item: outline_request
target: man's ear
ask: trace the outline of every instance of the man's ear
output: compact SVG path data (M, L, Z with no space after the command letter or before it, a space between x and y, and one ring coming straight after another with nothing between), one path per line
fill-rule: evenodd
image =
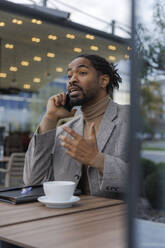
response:
M109 84L110 78L108 74L103 74L105 75L101 75L100 78L100 84L101 88L107 88L105 87Z

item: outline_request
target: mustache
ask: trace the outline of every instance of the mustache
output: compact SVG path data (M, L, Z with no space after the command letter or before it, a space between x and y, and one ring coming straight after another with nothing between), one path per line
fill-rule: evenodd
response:
M74 87L78 88L79 90L83 91L82 87L74 83L73 82L69 88L69 92L71 88Z

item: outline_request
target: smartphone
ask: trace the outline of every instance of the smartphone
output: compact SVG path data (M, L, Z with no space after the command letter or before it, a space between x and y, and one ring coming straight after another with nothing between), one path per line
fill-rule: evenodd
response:
M71 104L69 95L67 92L66 97L66 102L64 106L64 107L67 111L71 112L73 106Z

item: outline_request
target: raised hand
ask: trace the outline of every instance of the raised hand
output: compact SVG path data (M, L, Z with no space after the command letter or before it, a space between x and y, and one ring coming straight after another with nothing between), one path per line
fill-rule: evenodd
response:
M65 93L61 93L50 97L47 104L47 108L45 116L49 119L54 120L58 120L64 118L73 117L76 111L77 110L72 110L71 112L67 111L64 107L66 100L66 95Z
M61 135L60 134L59 138L61 141L61 145L66 148L66 153L81 163L87 165L92 165L94 160L95 160L97 153L98 155L98 150L96 136L94 125L94 123L92 123L90 127L90 133L89 137L85 139L85 138L77 133L73 130L68 127L63 126L64 131L65 131L73 137L71 138L67 136Z

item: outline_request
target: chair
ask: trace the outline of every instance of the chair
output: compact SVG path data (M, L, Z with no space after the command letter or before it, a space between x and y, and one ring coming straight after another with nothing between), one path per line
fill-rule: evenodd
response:
M25 156L25 153L12 153L10 157L9 161L7 165L7 168L5 169L0 168L0 172L5 173L5 179L4 186L7 187L13 187L23 185L23 172Z
M16 133L13 133L11 134L10 135L5 137L4 141L5 155L8 156L9 156L13 153L25 152L23 151L22 136Z

